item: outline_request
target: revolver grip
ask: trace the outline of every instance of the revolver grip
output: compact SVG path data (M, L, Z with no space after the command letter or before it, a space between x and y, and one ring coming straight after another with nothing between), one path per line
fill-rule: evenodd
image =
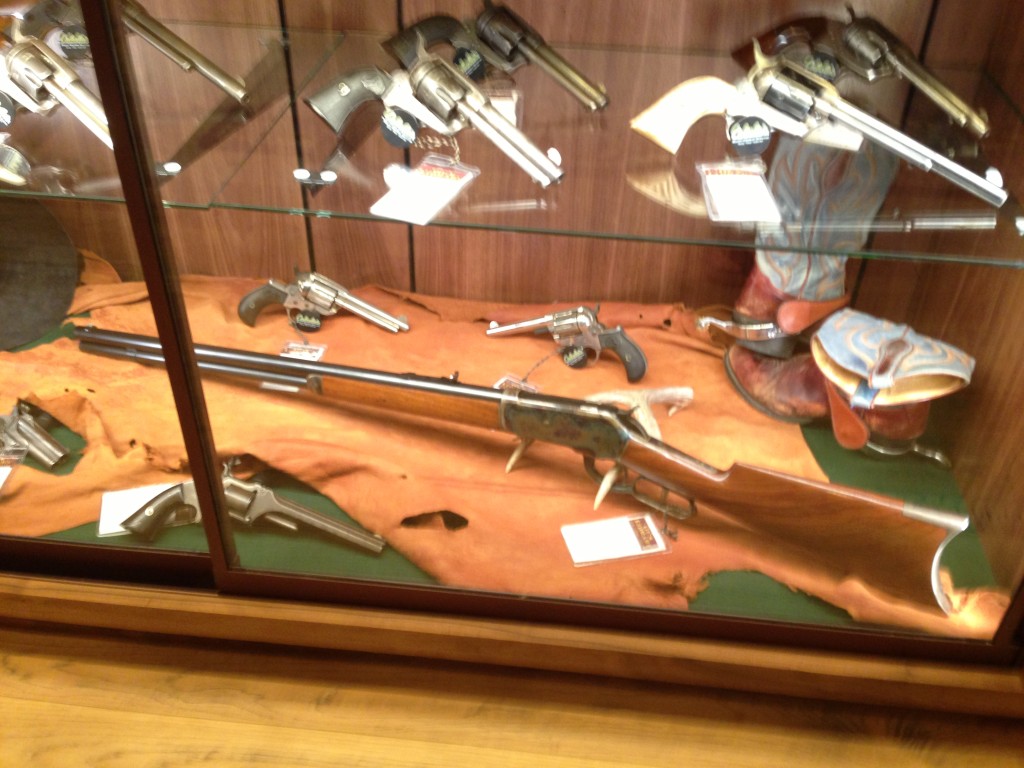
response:
M391 77L379 67L370 67L348 72L330 85L305 100L306 104L318 115L328 123L335 132L340 135L347 121L359 106L368 101L381 98L391 83Z
M288 296L287 292L274 283L269 283L254 290L243 297L238 307L238 314L241 320L250 327L254 326L258 315L268 306L274 304L283 304Z
M190 518L196 519L199 511L189 503L186 494L185 484L178 484L163 491L120 524L124 529L146 541L152 541L158 532L168 525L183 510L192 510L189 514Z
M620 325L614 328L599 331L598 335L602 349L609 349L620 359L626 369L627 379L631 384L637 382L645 375L647 368L647 359L640 347L626 333Z
M407 68L415 64L421 49L428 49L441 42L455 43L461 37L465 37L465 26L456 18L446 15L436 15L421 20L381 44L386 48Z

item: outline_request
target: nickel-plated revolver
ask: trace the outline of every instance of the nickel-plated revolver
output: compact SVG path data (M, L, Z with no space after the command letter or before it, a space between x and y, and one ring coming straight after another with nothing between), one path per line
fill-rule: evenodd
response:
M543 37L519 16L507 8L485 0L485 9L475 20L464 23L450 16L440 15L428 17L413 24L383 43L406 67L414 66L422 49L429 49L438 43L445 42L451 45L460 57L460 69L471 77L482 70L482 65L489 65L500 71L509 73L529 63L536 64L589 110L603 109L607 104L608 98L604 88L592 82L545 42Z
M608 349L618 356L625 367L628 381L632 383L638 381L645 375L647 367L646 357L640 347L626 333L620 325L610 329L599 323L596 311L583 305L573 309L555 312L536 318L505 325L494 323L486 330L487 336L548 332L563 350L561 359L571 367L585 367L595 363L603 350Z
M100 100L90 91L67 61L38 38L27 37L13 43L3 43L0 49L0 91L8 95L19 106L31 112L46 115L60 105L65 107L108 147L113 148L105 113Z
M239 479L231 472L235 462L225 462L222 478L229 516L235 521L250 527L262 519L285 531L296 532L304 525L375 553L381 552L386 546L385 540L378 535L350 525L282 497L266 486L256 481ZM196 523L202 518L193 480L165 489L120 524L127 531L147 541L152 541L162 529L171 526Z
M298 272L294 282L288 283L272 280L244 296L238 307L239 318L249 326L254 326L258 315L267 307L273 304L283 304L290 315L293 310L297 313L291 320L302 330L313 331L319 329L321 316L331 316L344 309L391 332L408 331L410 327L404 317L396 317L355 296L340 284L316 272Z
M305 101L339 136L359 105L375 99L385 105L384 118L397 134L408 134L406 145L412 145L421 123L445 136L452 136L468 127L474 127L544 188L562 179L563 169L509 121L481 90L452 64L437 56L422 52L408 71L398 70L390 74L376 67L359 69L346 74Z
M856 131L866 139L883 147L919 169L935 173L997 208L1008 200L1008 192L993 181L974 172L855 106L842 97L834 85L810 70L783 56L765 56L755 42L753 67L748 74L748 80L763 103L809 126L831 122Z

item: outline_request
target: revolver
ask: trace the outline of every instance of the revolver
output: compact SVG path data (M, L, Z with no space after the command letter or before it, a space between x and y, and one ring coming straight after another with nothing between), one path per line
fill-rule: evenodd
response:
M69 454L69 450L51 435L50 431L59 423L53 416L41 408L19 400L8 416L0 416L0 444L5 449L21 449L47 469L52 469L62 463Z
M485 333L489 336L509 335L530 332L548 332L563 350L561 357L568 366L576 368L585 367L595 363L604 349L608 349L618 356L625 368L628 382L632 383L638 381L645 375L647 368L646 356L640 348L626 333L620 325L609 330L599 322L596 311L583 305L574 309L559 311L536 318L505 325L492 323Z
M253 327L258 316L270 304L284 304L292 323L302 330L311 331L319 330L322 316L335 315L340 309L344 309L391 332L408 331L410 327L404 317L396 317L353 295L342 285L316 272L297 272L295 282L285 283L272 279L265 285L252 291L243 297L238 307L240 320ZM292 309L297 313L292 316Z
M921 170L933 172L998 208L1008 199L1008 193L998 184L964 167L846 101L831 82L784 56L766 56L754 41L754 64L747 77L759 99L766 105L812 128L824 124L836 124L860 133L866 140L876 143Z
M108 147L113 147L104 110L100 101L85 85L72 67L46 44L36 37L26 37L17 42L6 44L0 50L0 90L23 108L31 112L46 115L60 105L64 106Z
M380 553L386 546L385 540L380 536L342 522L281 497L261 483L236 477L232 472L233 461L224 464L222 479L229 516L234 521L251 526L261 519L290 532L298 532L300 524L327 534L375 553ZM190 480L164 490L121 523L124 529L146 541L153 541L160 530L169 527L200 522L201 514L194 483Z
M185 71L197 71L239 102L245 102L249 97L244 81L227 73L153 17L142 5L134 0L121 0L121 15L125 26L153 46ZM37 37L41 39L53 29L62 29L61 47L64 47L66 33L79 56L84 56L81 50L88 51L88 41L84 35L84 22L78 0L43 0L15 17L12 36L16 41L26 37Z
M594 84L550 47L539 34L520 17L508 9L485 0L485 8L472 25L444 15L432 16L417 22L383 43L408 68L415 64L421 47L428 49L439 42L449 42L461 58L459 69L473 78L487 64L503 72L509 73L528 63L534 63L591 111L601 109L609 103L604 88Z
M821 17L808 17L792 20L758 37L757 42L766 54L784 56L798 63L809 63L830 80L834 80L848 72L869 83L885 77L897 77L907 80L940 108L958 126L981 138L988 134L989 128L987 117L980 111L972 108L920 62L908 46L880 22L870 17L856 17L850 8L851 21L847 22ZM750 46L745 46L734 52L734 58L747 70L754 64Z
M513 69L526 62L534 63L590 110L602 109L607 105L608 99L604 88L591 82L547 44L543 38L520 17L504 6L496 6L489 0L484 0L485 10L477 17L475 26L478 37L503 58Z
M396 134L405 137L405 146L412 145L421 123L445 136L452 136L469 126L477 129L538 183L544 187L561 180L564 171L533 143L493 105L485 94L453 65L436 56L422 52L408 71L398 70L389 74L375 67L351 71L305 101L339 135L358 106L375 98L385 105L384 119Z

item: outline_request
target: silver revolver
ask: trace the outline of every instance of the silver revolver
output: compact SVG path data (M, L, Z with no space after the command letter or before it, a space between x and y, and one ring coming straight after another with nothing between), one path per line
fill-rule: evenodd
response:
M320 329L322 316L331 316L344 309L391 332L408 331L410 327L405 318L393 316L375 306L356 297L343 286L316 272L298 272L293 283L285 283L271 279L267 284L256 289L244 296L238 307L239 318L249 326L254 326L258 315L267 307L273 304L284 304L292 321L300 330L313 331Z
M47 469L52 469L62 463L69 454L69 450L51 435L49 430L58 422L44 410L23 401L19 400L8 416L0 416L0 445L4 448L24 448L26 453Z
M539 184L546 187L561 180L564 171L535 145L493 105L485 94L453 65L438 57L421 52L407 71L399 70L389 74L376 67L365 68L349 72L306 100L307 105L340 135L349 119L361 104L377 99L385 106L384 120L395 134L406 137L405 146L412 145L421 123L445 136L453 136L468 126L476 128Z
M563 351L562 358L566 365L576 368L588 366L596 362L603 350L608 349L618 356L626 370L627 380L632 383L638 381L645 375L647 367L646 357L640 348L625 332L621 326L609 329L599 322L596 311L583 305L574 309L559 311L536 318L505 325L492 323L485 333L489 336L548 332Z
M229 516L235 521L250 527L261 519L289 532L298 532L300 525L312 528L375 553L381 552L386 546L385 540L380 536L342 522L280 496L263 484L234 477L232 472L233 462L225 462L222 480ZM201 516L194 480L175 485L163 491L122 522L121 526L131 533L147 541L153 541L163 528L200 522Z
M125 27L138 35L185 71L197 71L239 102L245 102L249 96L244 81L229 74L157 20L139 3L134 0L121 0L121 14ZM44 0L16 14L12 34L15 42L27 37L44 38L52 29L59 28L64 32L77 35L81 38L72 41L78 49L88 50L88 41L85 37L83 18L78 0Z
M75 70L45 43L34 37L28 37L0 49L0 90L22 107L33 113L47 115L59 105L65 107L108 147L112 149L112 142L104 109L100 101L84 84Z
M944 111L959 126L965 128L978 137L987 135L989 128L987 116L971 107L923 65L903 42L882 24L871 17L854 17L852 21L833 30L837 60L848 69L869 82L885 77L893 76L906 79Z
M782 56L765 56L755 40L754 49L754 64L747 77L759 99L765 104L811 128L828 123L834 123L856 131L866 139L878 144L917 168L937 174L995 207L1001 207L1008 198L1008 193L1002 186L970 170L908 136L843 99L834 85L801 65Z
M413 66L420 55L420 48L428 49L440 42L447 42L463 57L458 68L471 77L486 64L507 74L528 63L535 64L590 110L603 109L609 102L604 88L593 83L548 45L538 32L510 10L485 0L485 9L474 22L464 23L450 16L440 15L424 18L383 43L407 68Z

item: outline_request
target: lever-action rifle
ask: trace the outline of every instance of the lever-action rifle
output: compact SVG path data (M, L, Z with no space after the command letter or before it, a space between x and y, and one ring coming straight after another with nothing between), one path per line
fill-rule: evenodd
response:
M946 533L931 562L931 592L944 612L953 610L939 577L940 558L946 545L969 524L965 516L843 486L805 479L741 463L722 471L649 436L630 412L615 406L556 396L462 384L452 379L393 373L274 356L220 347L197 345L194 352L200 371L297 387L344 403L514 434L520 439L508 470L534 440L561 445L582 454L588 473L601 483L595 507L610 490L625 493L669 516L684 519L694 513L699 502L712 505L728 514L755 516L780 528L803 523L832 528L841 521L856 520L855 526L835 530L836 538L866 531L877 533L878 558L903 559L911 542L934 536L937 528ZM82 351L146 363L164 364L159 339L80 326L75 332ZM902 578L890 585L899 593L907 590L913 574L899 574ZM684 501L680 505L669 500L672 495ZM598 462L611 467L599 471Z

